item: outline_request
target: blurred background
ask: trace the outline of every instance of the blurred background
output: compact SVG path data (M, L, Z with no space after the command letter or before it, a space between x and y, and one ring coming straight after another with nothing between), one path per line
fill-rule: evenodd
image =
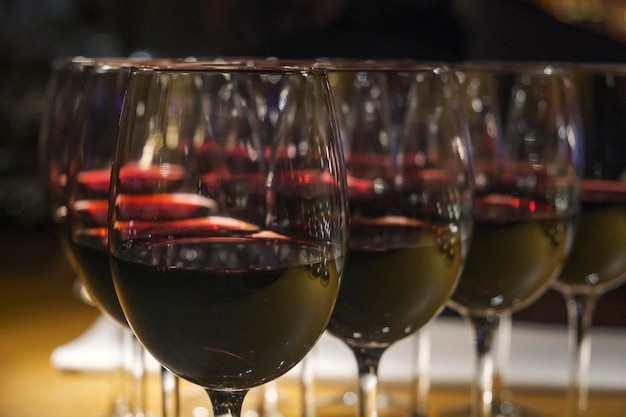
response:
M404 58L439 61L482 60L538 60L584 62L626 62L626 0L139 0L0 0L0 257L5 257L0 265L18 268L61 254L49 248L56 245L48 215L45 189L39 167L38 139L39 123L46 105L45 91L52 61L57 58L71 56L150 56L155 57L216 56L276 56L284 58L344 57L351 58ZM596 314L595 322L605 325L626 325L626 289L622 288L606 295ZM521 313L522 319L565 321L565 310L561 295L548 293L544 301ZM621 308L622 314L611 313L606 305Z

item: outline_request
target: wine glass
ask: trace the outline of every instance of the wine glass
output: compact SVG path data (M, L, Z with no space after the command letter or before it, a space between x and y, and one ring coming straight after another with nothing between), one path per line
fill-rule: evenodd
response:
M43 117L39 134L40 161L47 186L47 191L51 218L56 227L57 234L63 250L71 266L76 266L69 244L69 230L66 226L67 212L66 201L67 171L69 147L74 127L76 105L84 80L84 64L91 61L85 58L77 57L76 58L60 59L54 62L47 91L48 101L46 112Z
M106 226L110 167L115 148L121 103L125 93L130 62L123 59L106 59L83 64L84 80L75 105L68 151L67 180L67 227L69 235L69 245L79 278L90 299L102 313L111 319L121 329L123 342L121 362L123 381L128 393L125 415L144 415L146 411L146 389L144 351L132 335L120 306L113 286L108 259Z
M574 230L574 219L578 212L579 193L578 174L581 162L580 136L574 87L567 72L554 66L513 65L497 68L497 77L514 77L504 136L501 144L489 139L490 146L474 146L474 164L476 183L476 200L472 241L463 273L449 304L463 316L471 327L476 351L476 372L471 394L471 417L491 417L494 412L493 372L494 368L493 347L494 339L501 315L515 312L529 305L544 292L556 277L571 246Z
M343 139L350 142L353 135L362 135L363 127L369 131L368 135L375 136L377 130L383 135L388 135L395 144L404 128L407 102L412 76L411 68L417 63L407 60L389 60L319 59L318 64L328 69L335 106L338 110L338 120ZM428 399L430 388L429 364L430 360L430 337L429 326L424 326L411 336L411 354L409 358L411 365L411 378L408 403L392 394L379 393L379 404L385 407L398 407L408 410L413 417L422 417L428 414ZM323 405L343 402L348 404L358 396L351 392L345 392L334 399L321 401ZM354 77L360 67L363 76L371 71L368 82L363 83ZM366 107L377 102L378 112L373 115Z
M68 206L72 215L71 229L74 253L80 253L85 259L79 262L78 267L84 285L98 307L122 327L128 346L123 351L131 353L125 357L126 382L131 392L131 411L141 415L145 412L147 391L145 351L132 334L124 317L115 292L109 270L104 267L108 265L106 222L108 210L108 191L111 165L116 144L118 124L122 101L125 94L130 68L173 64L177 62L193 61L193 58L177 59L157 59L103 58L95 60L88 66L84 90L77 106L77 139L71 150L70 173L70 190ZM179 394L178 379L162 366L160 374L161 415L171 417L179 416Z
M498 71L493 69L493 63L468 63L464 65L456 65L455 70L461 86L464 106L474 154L481 155L492 152L501 145L503 132L502 125L501 93L509 88L507 76L503 78L497 76ZM514 407L512 403L511 393L507 383L507 374L510 351L510 343L512 328L512 315L509 311L501 313L496 335L493 373L494 395L493 406L494 414L503 415L527 416L532 414L526 408ZM470 405L466 405L464 413L469 414Z
M70 147L75 138L77 120L76 116L77 106L87 79L86 67L93 64L93 60L82 57L75 57L54 61L48 89L49 105L43 118L39 139L42 169L46 179L51 218L55 227L62 249L73 270L77 272L77 264L71 242L70 228L67 220L68 212L67 206L68 162ZM126 375L121 362L114 376L116 381L110 408L112 416L127 416L129 411L129 396L120 378ZM76 279L73 287L80 299L92 306L93 302L82 284L80 279ZM121 327L119 331L120 350L124 349L124 331ZM101 318L108 322L109 318Z
M570 69L577 87L585 139L585 160L582 184L581 211L571 253L553 286L565 296L568 315L569 353L569 380L567 394L566 417L583 417L587 406L591 342L589 331L597 301L605 293L626 282L626 213L626 179L625 175L626 161L625 127L623 120L626 107L626 68L616 65L596 66L574 65Z
M155 358L176 375L205 388L211 400L215 416L229 415L239 417L247 390L281 376L298 363L314 345L326 327L336 299L347 243L347 209L345 174L325 71L301 67L265 68L259 62L254 68L234 65L211 66L201 62L194 65L178 65L133 71L123 108L112 176L109 219L109 248L115 286L121 305L134 333ZM269 159L260 150L258 118L248 85L249 77L260 73L280 74L288 79L288 93L278 123ZM234 105L222 105L231 99Z
M473 63L457 64L455 68L463 93L463 101L475 155L489 154L501 146L503 133L502 111L506 109L502 102L508 95L512 86L514 75L513 67L494 62L480 63ZM522 417L541 416L540 412L524 405L514 403L507 376L510 356L513 318L511 311L503 311L500 315L494 343L493 386L493 414L500 416ZM465 414L469 415L470 406L468 405L451 412L457 415L462 408ZM534 64L524 64L525 68L530 68Z
M334 71L343 71L351 80L347 96L354 100L346 122L350 134L343 138L348 183L351 223L348 255L341 288L328 328L329 333L339 338L351 349L357 362L359 387L359 417L372 417L378 415L378 366L383 353L394 343L417 332L441 311L455 287L463 265L470 233L473 183L467 128L460 106L458 86L453 72L446 69L414 66L387 69L365 65L351 69L343 66ZM391 80L399 71L409 72L410 81L403 127L397 137L393 134L388 90Z

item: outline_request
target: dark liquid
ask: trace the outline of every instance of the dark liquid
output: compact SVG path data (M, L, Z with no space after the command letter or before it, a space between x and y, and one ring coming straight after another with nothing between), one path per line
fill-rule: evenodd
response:
M115 321L124 326L128 326L127 322L118 300L112 280L106 234L106 228L86 230L74 236L73 252L75 257L78 269L82 282L94 303L106 314L113 318Z
M79 172L77 176L78 184L77 193L84 199L78 199L71 207L73 220L70 250L81 280L94 303L106 314L122 325L128 325L118 300L112 280L108 249L107 223L110 170L105 169ZM128 203L123 206L126 212L120 213L145 218L144 227L150 232L151 221L157 217L164 217L168 219L185 218L192 215L203 216L212 210L211 200L197 195L180 193L180 194L161 194L127 197ZM139 170L134 166L123 169L120 175L126 182L125 187L135 189L162 184L171 184L172 178L178 178L180 168L176 166Z
M326 327L337 294L339 279L336 264L328 247L293 242L285 239L209 238L169 239L156 244L135 242L113 255L113 275L121 302L133 330L139 339L157 359L176 374L199 385L216 389L253 387L284 374L308 352Z
M507 207L508 202L502 202L496 196L492 196L494 202L478 205L474 229L467 260L460 280L451 300L451 305L461 312L474 315L485 315L503 311L514 311L525 307L542 294L549 283L559 271L569 248L573 233L573 220L548 213L537 213L538 208L544 208L538 203L510 198L516 207Z
M584 181L583 186L583 202L572 250L555 285L559 289L576 293L582 293L595 292L602 293L621 284L626 278L626 185L618 183L594 181ZM620 188L605 189L612 184L617 184Z
M107 220L108 201L106 197L108 190L109 170L104 170L80 172L78 176L78 187L82 194L93 196L97 199L75 201L71 207L74 224L71 229L71 251L79 277L90 298L101 311L109 316L122 326L128 326L127 322L117 299L110 271L106 222Z
M437 314L450 296L457 282L462 264L460 236L446 228L434 226L405 219L388 218L382 224L365 224L353 223L348 254L340 291L328 330L351 346L387 346L419 329Z

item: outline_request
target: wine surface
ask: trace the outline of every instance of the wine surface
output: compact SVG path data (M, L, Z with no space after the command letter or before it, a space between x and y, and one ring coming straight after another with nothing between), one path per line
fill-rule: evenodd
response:
M554 287L566 292L583 293L603 293L623 283L626 279L626 184L617 182L596 180L584 180L583 185L583 194L582 209L578 222L572 250L566 261L562 271Z
M250 388L282 375L295 365L312 347L326 327L339 285L338 260L332 258L333 251L328 246L294 241L280 237L194 237L168 239L154 243L135 239L120 246L120 250L113 254L113 274L120 301L134 332L155 358L176 374L194 383L211 388Z
M532 200L522 200L513 197L491 195L477 205L473 234L466 263L458 285L450 301L450 305L462 313L474 315L488 315L504 311L514 311L524 308L542 294L561 269L573 237L573 219L550 213L542 204Z
M459 234L446 227L439 227L419 221L403 218L386 217L362 222L354 221L351 228L350 243L339 295L328 328L329 332L338 337L351 346L387 346L419 329L438 313L450 296L457 282L462 264L461 241Z

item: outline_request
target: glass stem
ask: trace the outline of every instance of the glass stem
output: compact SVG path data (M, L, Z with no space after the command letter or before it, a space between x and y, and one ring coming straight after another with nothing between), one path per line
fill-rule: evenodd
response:
M359 417L378 417L378 406L377 402L379 385L378 371L378 367L384 348L352 348L357 361L358 371L359 395Z
M179 378L164 367L161 367L161 380L162 402L162 417L179 417L180 411L179 384Z
M430 325L427 325L413 336L414 345L412 350L413 354L413 371L411 387L411 411L413 417L426 417L428 414L428 397L430 389L430 362L431 338Z
M302 394L301 415L303 417L316 417L317 406L316 401L316 374L315 370L316 362L316 348L314 347L303 359L301 362L301 375L300 382Z
M567 395L566 417L582 417L587 407L588 393L588 382L590 361L591 343L589 331L598 297L598 295L580 294L565 294L568 315L569 355L569 379Z
M117 341L119 348L118 366L116 366L115 373L114 399L111 412L111 417L117 417L128 416L130 412L129 397L129 393L127 377L128 373L126 364L124 359L127 345L127 332L128 330L120 326L117 326Z
M131 356L130 368L131 374L131 407L132 415L136 417L145 417L146 393L146 380L145 363L146 361L144 349L132 332L130 332L130 345L132 351Z
M471 417L492 417L493 395L493 379L494 365L493 342L498 329L500 319L498 315L492 315L487 317L475 316L468 317L474 333L473 341L475 345L476 353L476 361L475 380L471 388Z
M494 378L494 385L495 401L498 402L501 409L507 409L507 405L511 407L512 398L512 394L508 387L508 372L511 349L512 327L513 320L511 312L503 312L500 316L495 349Z
M207 388L206 390L212 403L213 413L213 417L241 417L243 401L248 391L246 390L231 390L227 391L217 390L212 390Z

